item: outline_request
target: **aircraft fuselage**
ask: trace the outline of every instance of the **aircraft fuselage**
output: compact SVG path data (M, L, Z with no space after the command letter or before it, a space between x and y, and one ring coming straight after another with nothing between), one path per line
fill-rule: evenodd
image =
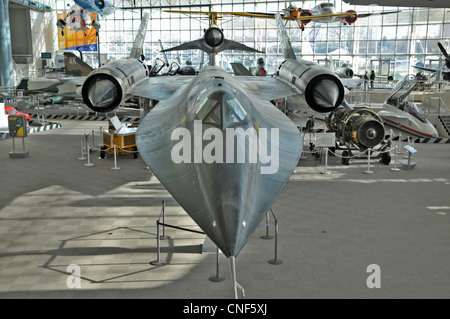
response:
M250 92L249 88L237 79L228 75L223 69L213 66L204 69L188 84L181 88L170 99L160 101L142 121L135 136L140 154L156 176L178 202L227 257L237 256L282 190L297 164L302 150L302 137L296 126L281 112L268 101L261 100Z

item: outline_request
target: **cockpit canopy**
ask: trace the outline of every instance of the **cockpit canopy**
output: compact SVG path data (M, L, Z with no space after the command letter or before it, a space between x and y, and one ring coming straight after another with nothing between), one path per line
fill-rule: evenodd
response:
M226 127L234 123L238 123L244 121L247 113L240 102L238 100L235 95L234 95L229 92L220 90L214 92L200 101L199 105L195 112L196 118L202 121L206 124L211 124L223 127Z

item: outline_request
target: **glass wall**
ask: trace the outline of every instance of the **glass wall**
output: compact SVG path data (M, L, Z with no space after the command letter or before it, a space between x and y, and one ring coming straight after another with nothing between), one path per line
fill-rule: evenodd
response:
M396 79L408 74L417 72L412 66L417 64L435 68L442 56L437 45L438 40L446 47L450 47L450 13L443 9L383 7L365 6L351 6L339 0L328 0L334 4L337 12L355 10L359 13L373 12L400 11L395 13L359 18L354 24L349 25L338 22L330 23L309 23L303 32L295 21L289 21L286 25L295 51L299 57L320 62L329 61L331 65L338 66L345 63L353 67L355 73L360 74L367 70L374 69L378 75L392 76ZM149 12L150 18L144 49L147 63L152 64L157 57L161 58L159 39L163 48L167 48L200 38L209 24L208 16L196 14L189 15L163 12L169 10L255 12L277 12L285 8L286 1L210 0L114 0L116 9L114 14L100 18L100 51L107 54L109 60L127 56L130 51L143 12ZM258 49L266 53L258 54L236 51L224 52L218 56L217 63L231 72L230 62L241 62L248 66L255 66L257 58L264 57L269 74L275 72L277 66L283 59L279 44L275 21L268 19L226 16L219 20L219 24L228 38ZM192 51L166 53L168 60L183 63L188 59L196 66L208 62L207 55ZM317 0L293 1L294 5L305 9L309 9L323 2ZM56 9L63 10L73 4L72 0L56 0Z

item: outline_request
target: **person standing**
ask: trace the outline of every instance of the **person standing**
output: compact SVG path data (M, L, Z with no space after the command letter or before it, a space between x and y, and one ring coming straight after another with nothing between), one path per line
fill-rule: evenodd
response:
M374 87L375 74L374 70L372 70L370 76L370 86L372 90Z
M363 77L364 81L364 91L367 91L368 87L368 83L369 79L368 73L366 70L365 73Z

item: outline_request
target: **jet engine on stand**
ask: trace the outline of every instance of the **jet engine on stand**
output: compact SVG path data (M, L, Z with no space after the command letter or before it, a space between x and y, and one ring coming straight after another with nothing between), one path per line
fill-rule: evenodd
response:
M385 129L381 119L375 112L365 108L353 109L342 108L330 113L325 121L328 130L335 132L336 136L336 142L347 148L343 153L343 164L348 164L348 156L352 156L351 148L356 148L359 152L364 152L369 149L373 150L379 145L381 146L376 151L381 152L381 161L385 164L389 164L390 160L390 154L384 152L390 143L385 141Z

